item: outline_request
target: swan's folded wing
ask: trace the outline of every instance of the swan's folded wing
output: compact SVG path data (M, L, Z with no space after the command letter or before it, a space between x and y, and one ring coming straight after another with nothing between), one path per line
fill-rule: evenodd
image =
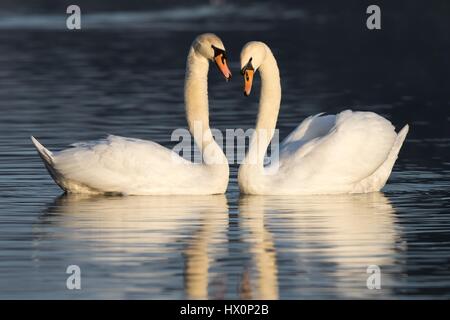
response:
M285 174L309 181L308 183L345 185L359 181L369 176L382 165L387 158L397 136L391 123L382 117L372 112L354 112L347 110L337 115L334 124L327 134L308 140L304 143L299 143L299 148L280 155L281 167Z
M322 116L323 112L318 114L307 118L284 139L280 145L281 153L286 155L294 152L307 143L312 140L322 136L326 135L329 131L335 124L336 116L334 115L330 115Z
M188 172L185 167L193 165L170 150L154 142L136 139L125 138L116 136L108 136L106 139L76 144L71 148L61 151L55 155L55 168L64 178L84 184L95 189L115 191L122 190L124 186L132 188L149 182L148 177L152 177L152 183L156 186L161 183L182 183L183 175L177 174L177 170Z

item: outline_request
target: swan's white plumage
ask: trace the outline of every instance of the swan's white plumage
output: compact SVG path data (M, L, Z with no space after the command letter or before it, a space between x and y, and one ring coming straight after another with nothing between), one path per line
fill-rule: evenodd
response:
M384 186L391 172L399 151L408 131L407 125L397 134L393 125L387 120L374 112L355 112L347 110L335 115L316 115L307 118L280 143L279 160L268 167L263 167L263 153L255 150L262 145L265 151L273 135L254 135L247 156L239 171L239 184L242 192L252 194L319 194L356 193L378 191ZM241 55L241 65L245 65L250 58L259 57L253 66L260 69L262 87L256 131L265 130L274 130L281 99L281 89L278 69L275 58L267 46L259 42L251 42L245 46ZM260 159L255 164L248 160L256 154Z
M391 123L383 117L371 112L353 112L348 110L335 115L317 116L306 119L296 130L283 141L280 147L280 156L278 173L273 181L285 192L290 192L323 193L358 192L376 191L385 185L375 181L386 181L391 171L378 171L379 175L373 175L384 163L397 156L400 147L395 149L395 155L391 155L391 151L396 144L397 134ZM361 185L362 181L371 176L372 180ZM400 146L407 132L402 135Z
M152 194L201 193L214 188L215 181L214 176L205 177L202 165L189 162L170 150L154 142L109 135L106 139L75 144L74 147L53 154L52 162L48 164L54 170L52 175L65 190L81 190L85 189L92 193L105 192L131 194ZM205 189L197 188L192 190L192 181L196 181L199 187L204 186Z
M221 40L213 34L203 34L196 38L191 47L187 61L185 89L186 115L189 120L189 128L191 132L195 132L194 138L206 159L206 163L197 164L187 161L174 152L154 142L110 135L105 139L87 142L75 143L71 148L58 152L52 153L43 146L32 136L32 140L47 169L55 181L63 190L73 193L115 193L135 195L210 194L224 193L227 187L229 170L225 155L219 146L212 137L209 126L207 88L208 61L214 58L213 46L224 50ZM201 131L197 132L193 127L199 123ZM220 159L219 163L207 161Z

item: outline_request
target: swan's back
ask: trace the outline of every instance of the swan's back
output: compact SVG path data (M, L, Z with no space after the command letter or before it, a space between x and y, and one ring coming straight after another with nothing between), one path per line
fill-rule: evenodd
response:
M154 142L110 135L105 139L73 144L71 148L59 152L51 153L36 141L35 145L52 177L59 186L66 191L76 193L109 193L132 194L179 194L198 191L190 188L193 181L210 189L216 181L209 177L206 182L200 170L199 166L184 159L174 152ZM199 192L206 192L202 188Z
M294 131L297 135L290 135L290 139L282 144L282 152L280 156L280 169L278 177L281 189L294 191L305 187L305 193L331 193L350 192L357 183L371 176L386 162L396 141L397 135L393 126L388 120L372 112L354 112L347 110L334 116L308 118L306 124L302 124Z

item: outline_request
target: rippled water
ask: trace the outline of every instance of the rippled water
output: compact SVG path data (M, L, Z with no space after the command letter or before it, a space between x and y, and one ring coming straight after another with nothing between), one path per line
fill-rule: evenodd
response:
M300 8L288 10L260 5L241 9L234 7L217 8L203 7L171 11L107 15L99 14L86 18L86 28L79 32L67 32L57 16L14 16L0 22L0 298L193 298L262 298L266 299L339 298L450 298L450 146L448 82L448 31L435 19L420 35L400 26L390 30L400 16L387 13L383 32L373 35L363 28L361 20L343 15L323 15ZM154 140L169 147L171 130L185 126L182 96L185 56L195 34L212 30L221 36L229 52L234 79L226 84L213 68L210 73L211 122L214 128L250 128L255 120L258 96L243 98L238 70L239 49L249 40L264 40L272 47L280 66L283 88L283 102L279 122L282 138L308 115L320 112L334 113L347 108L376 111L390 119L398 129L408 122L411 128L391 178L381 194L297 197L239 196L236 178L237 167L232 165L230 186L226 195L198 197L97 197L65 196L50 179L28 138L32 133L52 150L58 150L73 142L98 138L108 133ZM66 290L66 267L73 264L79 265L82 272L82 290ZM382 273L382 290L367 290L368 265L379 265Z

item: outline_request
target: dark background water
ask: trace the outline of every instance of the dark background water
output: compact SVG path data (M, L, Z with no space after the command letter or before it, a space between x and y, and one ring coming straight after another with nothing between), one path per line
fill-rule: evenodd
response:
M3 1L0 6L0 298L356 298L450 298L450 147L449 50L450 4L446 1L381 1L382 30L370 31L365 26L367 4L363 1L315 2L226 1L221 4L204 1L127 1L77 1L82 10L82 31L69 31L65 27L67 1ZM283 100L278 123L282 138L309 115L321 112L335 113L348 108L374 111L388 118L398 129L408 122L410 131L384 192L371 195L304 197L240 197L236 180L237 165L232 165L229 189L224 197L148 197L108 198L58 197L61 193L46 172L28 138L33 134L52 150L59 150L74 142L102 137L108 133L153 140L170 147L172 130L186 127L182 95L186 54L194 36L204 32L216 32L224 41L235 77L226 84L213 68L208 77L212 128L251 128L255 122L258 94L244 99L239 74L239 51L248 40L263 40L271 47L279 63L282 78ZM78 264L82 271L82 291L66 290L66 269L69 264ZM382 269L382 290L366 289L366 268L373 263Z

